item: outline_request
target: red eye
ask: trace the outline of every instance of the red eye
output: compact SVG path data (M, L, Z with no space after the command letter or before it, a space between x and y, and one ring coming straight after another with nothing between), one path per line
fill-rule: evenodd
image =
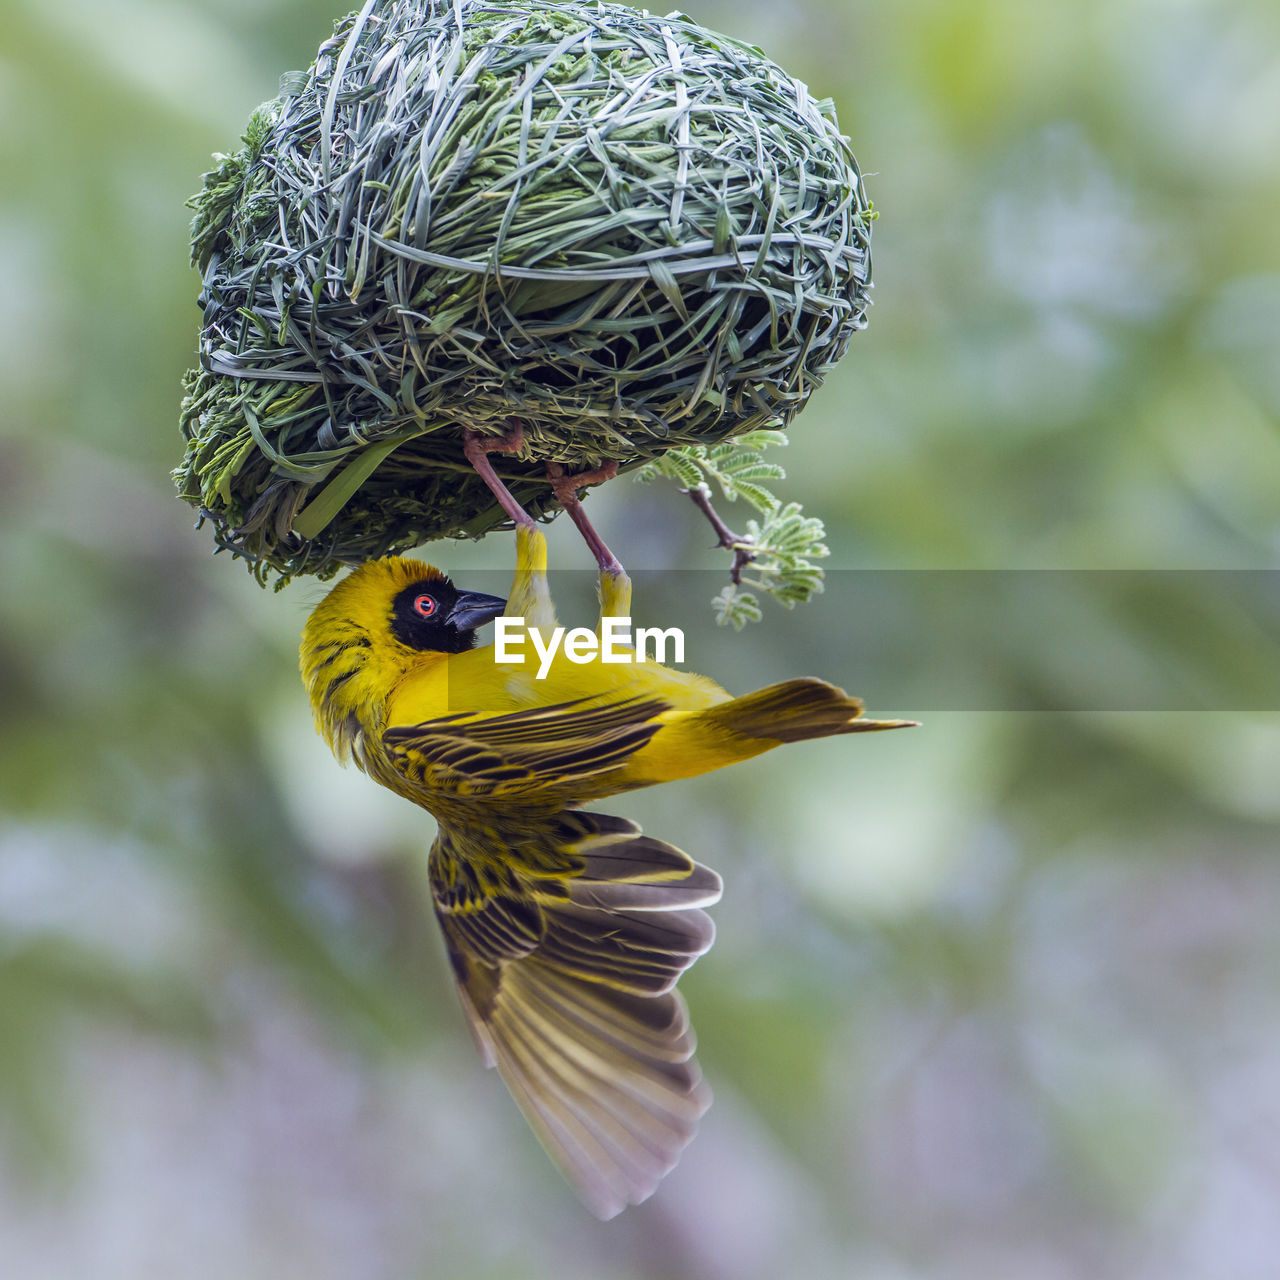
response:
M420 617L428 618L434 615L438 607L437 601L429 595L424 594L415 598L413 605L415 611Z

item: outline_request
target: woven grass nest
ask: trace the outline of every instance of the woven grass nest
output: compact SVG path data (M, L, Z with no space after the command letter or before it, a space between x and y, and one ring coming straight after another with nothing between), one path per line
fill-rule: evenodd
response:
M218 545L246 558L259 577L319 573L445 536L479 536L505 517L461 454L465 430L498 435L520 422L526 445L519 455L492 456L518 499L537 516L555 510L544 463L580 470L614 460L626 469L678 445L709 444L761 427L787 425L866 321L871 213L856 163L829 107L758 52L676 15L657 17L618 4L521 0L373 0L337 25L308 72L284 77L281 96L253 114L240 152L222 157L193 203L193 261L203 273L199 366L187 375L181 421L188 452L176 475L182 495L214 523Z

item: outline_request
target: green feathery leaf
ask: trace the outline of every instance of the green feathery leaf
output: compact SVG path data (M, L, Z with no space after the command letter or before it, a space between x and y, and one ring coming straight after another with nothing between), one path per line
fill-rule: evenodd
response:
M759 621L763 616L758 604L756 596L730 583L712 600L718 625L730 625L736 630L741 630L747 623Z
M743 583L773 597L788 609L823 591L823 570L812 562L829 554L822 520L805 516L799 503L783 505L759 480L785 479L785 469L763 457L764 449L788 443L785 433L765 429L710 446L677 447L639 469L634 476L643 483L663 475L678 482L686 492L701 488L703 497L709 500L711 483L715 483L731 503L741 498L762 514L763 520L749 520L739 542L749 548L750 557L745 566L735 559L736 568L750 572L737 584L732 582L712 601L719 625L731 625L737 630L763 616L756 595L740 588Z

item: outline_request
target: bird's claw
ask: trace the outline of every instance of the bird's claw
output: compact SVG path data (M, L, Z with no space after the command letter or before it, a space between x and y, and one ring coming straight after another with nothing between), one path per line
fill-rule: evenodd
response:
M577 494L580 489L612 479L617 475L618 462L611 460L601 466L591 470L570 474L566 473L564 467L560 463L550 462L546 463L546 474L556 499L566 508L577 502Z
M524 447L524 425L517 419L512 419L509 429L503 436L491 436L468 430L463 433L464 454L474 467L478 458L492 452L515 453Z

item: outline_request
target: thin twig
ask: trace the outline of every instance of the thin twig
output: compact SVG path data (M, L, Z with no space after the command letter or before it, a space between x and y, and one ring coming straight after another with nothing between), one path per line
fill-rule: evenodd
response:
M734 561L729 575L734 586L740 585L742 572L746 565L755 560L755 554L746 549L750 544L745 535L735 534L727 525L712 505L710 488L704 483L680 491L687 494L711 524L717 535L719 546L734 553Z

